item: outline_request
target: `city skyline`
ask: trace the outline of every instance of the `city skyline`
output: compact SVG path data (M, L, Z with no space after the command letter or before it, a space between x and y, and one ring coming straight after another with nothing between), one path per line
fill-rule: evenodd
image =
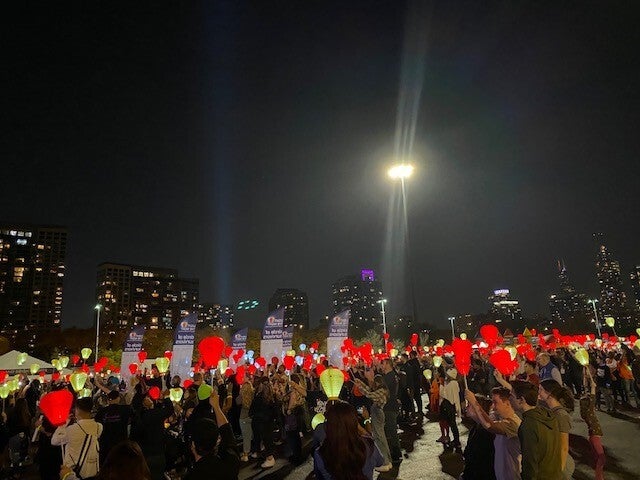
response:
M258 298L263 306L278 287L293 287L308 293L312 323L332 311L330 287L336 279L367 266L383 278L391 317L412 311L406 295L391 295L402 279L387 268L394 265L386 240L408 249L392 235L399 222L393 202L401 187L385 175L390 164L409 159L416 170L405 186L411 251L410 266L420 319L446 326L450 314L486 311L488 292L509 287L525 314L548 313L549 295L556 290L555 263L563 258L577 290L598 297L592 232L606 232L608 246L620 265L626 293L630 294L629 272L639 263L637 214L638 140L634 126L640 123L638 54L631 39L638 37L632 7L619 4L603 8L556 4L552 15L533 4L503 5L436 3L430 11L415 10L416 1L356 1L323 3L209 2L177 9L88 5L80 11L63 12L53 6L16 12L6 30L5 100L2 187L3 220L68 226L63 323L88 327L93 321L95 266L106 259L128 264L163 265L200 280L201 299L228 305L239 299Z

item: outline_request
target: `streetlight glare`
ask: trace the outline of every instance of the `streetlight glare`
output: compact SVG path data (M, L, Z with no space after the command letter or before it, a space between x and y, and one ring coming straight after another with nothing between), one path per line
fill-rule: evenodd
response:
M390 178L395 179L402 179L410 177L412 175L414 168L411 164L399 164L393 166L388 170L388 174Z
M96 310L100 310L102 306L101 304L96 304L94 308Z

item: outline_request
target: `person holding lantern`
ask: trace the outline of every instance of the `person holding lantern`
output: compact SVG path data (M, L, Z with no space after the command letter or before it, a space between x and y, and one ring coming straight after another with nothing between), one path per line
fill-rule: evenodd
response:
M389 397L383 409L385 416L385 420L384 429L390 451L392 463L400 463L402 460L402 452L397 431L398 423L398 410L399 412L398 400L399 380L394 368L393 361L387 358L382 361L383 380L386 387L389 392Z
M574 408L574 399L571 391L559 384L554 380L549 379L541 382L538 394L538 399L544 403L556 417L560 431L561 447L561 461L564 477L566 479L570 479L575 469L575 463L569 452L569 435L571 428L571 417L570 413Z
M440 403L439 407L440 413L440 419L446 422L451 430L454 438L451 446L457 449L461 448L459 431L456 420L456 417L461 415L460 388L457 379L458 373L455 368L449 368L446 372L444 385L439 390ZM448 436L442 440L442 444L449 445L450 440Z

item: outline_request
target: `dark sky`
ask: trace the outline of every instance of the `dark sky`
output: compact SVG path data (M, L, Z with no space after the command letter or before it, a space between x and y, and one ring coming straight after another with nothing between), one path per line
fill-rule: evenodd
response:
M3 15L0 198L3 220L66 225L71 229L63 323L85 325L91 323L96 264L107 261L175 267L185 276L200 278L202 300L230 302L247 297L265 302L276 287L296 287L308 291L313 320L329 312L331 282L364 267L381 269L389 200L396 188L384 174L393 157L407 6L404 1L233 1L223 2L83 2L66 10L41 5ZM407 183L412 260L420 318L438 324L451 314L486 311L489 291L507 286L522 303L525 315L547 314L546 297L555 287L555 259L564 258L576 287L595 295L593 231L603 231L625 272L640 260L638 210L640 98L639 18L629 1L570 6L568 2L440 2L428 4L428 16L421 20L427 42L424 55L414 157L416 175ZM388 308L399 314L406 306L392 299Z

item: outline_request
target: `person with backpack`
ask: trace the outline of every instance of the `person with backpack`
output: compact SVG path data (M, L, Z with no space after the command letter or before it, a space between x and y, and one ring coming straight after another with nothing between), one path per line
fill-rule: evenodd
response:
M71 469L78 479L85 480L92 479L98 475L99 469L99 439L104 427L92 418L93 400L89 397L77 399L75 406L75 422L70 422L56 429L51 439L51 446L62 445L63 455L63 464Z

